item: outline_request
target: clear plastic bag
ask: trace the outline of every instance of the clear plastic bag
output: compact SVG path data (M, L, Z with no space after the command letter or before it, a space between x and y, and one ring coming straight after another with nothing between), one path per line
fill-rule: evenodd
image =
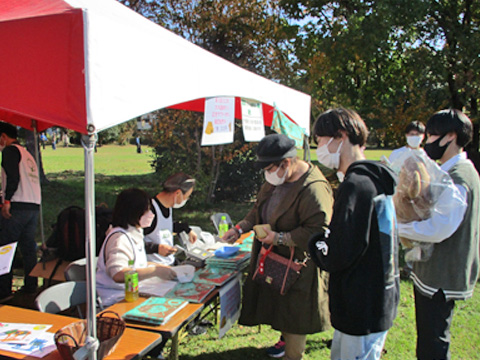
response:
M398 223L405 223L426 220L436 213L442 215L444 215L451 211L454 205L444 201L440 202L438 201L444 191L449 188L457 192L456 187L449 174L441 169L436 162L430 159L423 150L415 150L407 149L389 166L398 174L398 182L394 196L394 201ZM432 256L434 243L415 241L410 239L400 238L401 243L406 250L405 257L405 261L426 261Z

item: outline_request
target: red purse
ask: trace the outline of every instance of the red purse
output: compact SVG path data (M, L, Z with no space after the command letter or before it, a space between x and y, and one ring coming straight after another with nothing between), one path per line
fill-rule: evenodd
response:
M267 250L262 246L258 256L256 270L252 278L257 283L268 286L278 291L281 295L285 295L299 277L301 268L306 266L305 263L299 263L293 260L294 252L294 247L290 247L290 258L288 259L280 255L273 252L273 243Z

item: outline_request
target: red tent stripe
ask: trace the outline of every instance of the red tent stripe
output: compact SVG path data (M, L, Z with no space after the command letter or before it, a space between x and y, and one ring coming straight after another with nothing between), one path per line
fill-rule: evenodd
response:
M39 130L56 124L60 124L71 129L81 132L86 134L86 107L83 41L83 11L79 9L68 10L63 7L60 14L47 15L34 18L30 17L22 20L0 22L0 42L2 46L2 55L0 59L0 100L0 120L7 120L12 123L23 126L30 123L30 118L39 121ZM23 38L22 43L15 40L19 38Z
M204 112L205 104L205 98L201 98L167 107L171 109L185 110L199 112ZM264 125L270 127L272 123L274 110L273 106L267 105L269 104L262 103L263 115L264 121ZM241 97L235 97L235 119L242 119L241 106ZM295 123L287 114L284 114L289 120Z

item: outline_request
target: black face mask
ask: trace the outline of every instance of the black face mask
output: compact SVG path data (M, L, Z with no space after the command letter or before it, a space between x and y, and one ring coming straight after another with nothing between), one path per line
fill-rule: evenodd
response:
M433 141L435 142L425 144L424 149L427 154L430 158L434 160L438 160L441 159L445 152L448 146L450 145L451 141L442 146L439 145L441 140L446 136L446 134Z

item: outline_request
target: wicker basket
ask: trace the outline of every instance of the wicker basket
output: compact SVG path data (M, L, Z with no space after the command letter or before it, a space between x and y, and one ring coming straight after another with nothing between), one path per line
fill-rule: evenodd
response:
M126 326L124 320L116 313L112 311L106 311L97 316L97 337L100 343L97 352L97 359L100 360L112 353L124 331ZM68 325L58 330L55 335L55 342L62 359L67 360L74 360L73 355L85 342L85 339L87 335L87 325L85 319ZM116 317L103 316L107 313L113 313Z

